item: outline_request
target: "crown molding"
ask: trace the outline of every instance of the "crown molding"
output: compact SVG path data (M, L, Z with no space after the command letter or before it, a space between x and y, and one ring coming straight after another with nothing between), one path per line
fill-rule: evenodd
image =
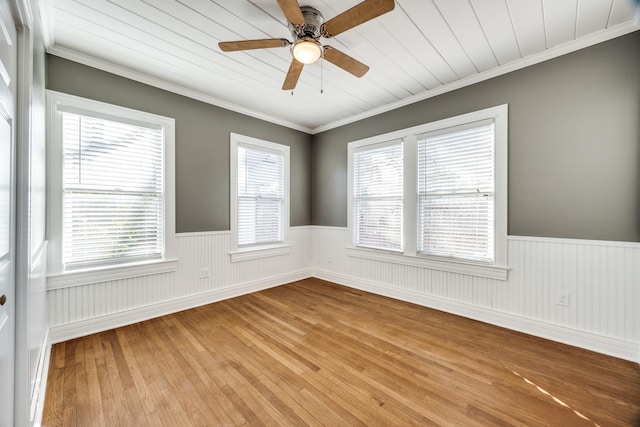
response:
M379 107L336 121L312 129L310 134L316 134L336 128L387 112L468 86L521 69L598 44L630 33L640 29L640 6L637 7L634 20L580 38L540 52L481 73L464 78L428 91L423 92L383 106Z
M107 72L180 95L248 116L289 128L310 134L312 129L302 125L282 119L272 115L250 109L234 103L223 100L163 79L157 78L121 65L116 64L70 49L54 45L46 49L47 53Z
M161 79L70 49L54 45L47 48L48 53L139 82L245 115L313 135L346 125L406 106L468 86L568 54L636 31L640 29L640 6L637 7L634 18L630 21L586 36L543 51L478 74L473 75L422 93L329 123L313 128L289 121L270 114L250 109L246 107Z

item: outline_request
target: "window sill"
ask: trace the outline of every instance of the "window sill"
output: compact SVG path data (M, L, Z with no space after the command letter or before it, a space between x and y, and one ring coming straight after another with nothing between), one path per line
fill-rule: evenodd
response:
M351 257L388 262L399 264L438 270L505 281L507 279L509 267L489 265L453 260L446 260L399 254L369 249L357 248L347 248L347 255Z
M156 260L147 262L97 268L73 271L49 275L47 278L47 289L50 290L91 284L151 275L177 271L178 259L170 259L168 260Z
M275 256L285 255L289 254L292 246L284 244L284 245L257 247L244 248L229 252L231 262L239 262Z

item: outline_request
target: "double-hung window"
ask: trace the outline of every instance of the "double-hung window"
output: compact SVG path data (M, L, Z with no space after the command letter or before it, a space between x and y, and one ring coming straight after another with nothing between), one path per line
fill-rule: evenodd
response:
M355 151L353 155L353 187L355 242L357 246L394 251L402 251L403 191L403 148L401 139L363 147Z
M494 150L495 140L493 119L488 121L461 126L456 128L419 135L417 139L418 163L418 253L427 255L449 257L490 263L494 262Z
M507 106L505 105L349 143L349 198L348 203L351 244L348 253L353 256L373 258L501 279L506 278L507 190Z
M75 271L127 266L143 263L156 263L167 259L175 229L173 210L173 120L158 116L54 92L50 92L50 204L49 218L51 247L52 273L71 273Z
M287 146L232 133L230 140L231 198L232 259L236 261L268 255L288 253L287 232L289 225L289 147Z

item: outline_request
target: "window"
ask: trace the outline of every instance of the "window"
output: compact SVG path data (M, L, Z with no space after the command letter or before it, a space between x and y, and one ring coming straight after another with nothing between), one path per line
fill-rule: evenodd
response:
M232 133L230 138L231 168L231 190L232 200L231 207L233 243L232 260L234 261L275 254L288 253L286 238L289 225L289 147L282 145Z
M402 141L398 140L364 147L354 152L353 165L353 173L355 240L357 246L396 251L402 251L403 190L403 152Z
M52 273L70 273L78 270L99 269L166 260L172 249L171 241L175 230L173 210L173 177L174 123L171 119L54 92L49 92L50 135L50 209L49 220L51 248Z
M494 121L488 121L418 136L418 252L422 254L465 259L490 263L494 262Z
M507 106L505 105L349 143L349 227L353 245L347 252L353 256L379 259L506 280L507 189Z

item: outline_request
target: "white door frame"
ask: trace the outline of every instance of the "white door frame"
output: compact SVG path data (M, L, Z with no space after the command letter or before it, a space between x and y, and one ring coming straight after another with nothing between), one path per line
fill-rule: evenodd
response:
M27 0L11 0L17 32L17 76L16 89L17 93L16 120L16 198L15 208L16 212L15 233L15 305L16 311L15 325L14 406L14 426L31 426L32 418L30 409L31 393L29 367L30 338L29 317L29 280L31 265L31 255L29 229L30 225L29 216L31 161L31 113L33 58L33 27L34 23L31 2Z

